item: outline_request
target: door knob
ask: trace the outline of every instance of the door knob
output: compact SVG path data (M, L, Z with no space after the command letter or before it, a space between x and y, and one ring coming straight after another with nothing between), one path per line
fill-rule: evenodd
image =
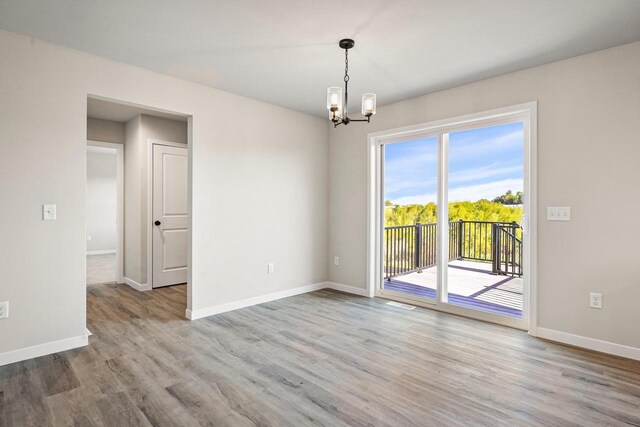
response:
M161 222L158 220L157 220L153 223L157 226L161 225Z

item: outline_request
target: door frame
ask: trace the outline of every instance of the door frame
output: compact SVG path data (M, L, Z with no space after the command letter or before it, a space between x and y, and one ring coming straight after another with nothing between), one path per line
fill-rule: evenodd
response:
M152 138L147 138L147 145L147 227L147 284L150 289L154 289L153 284L153 190L153 145L161 145L187 149L188 165L188 207L188 218L187 222L188 226L188 242L187 246L188 250L187 261L187 286L191 282L190 278L191 264L191 193L191 168L189 144L180 143Z
M391 297L398 300L450 313L528 330L530 335L537 336L537 101L531 102L425 123L375 132L368 134L367 152L367 288L369 297ZM435 303L414 299L398 293L379 291L383 278L383 263L382 230L384 226L383 180L382 149L385 143L405 141L457 131L500 124L516 120L524 122L524 214L526 218L527 238L524 242L523 267L527 273L523 279L523 288L524 307L522 321L505 317L497 321L496 316L440 302L442 285L446 291L446 269L439 268L438 274L441 285ZM441 161L447 157L446 145L439 136L438 144L439 154L439 167L438 176L444 176L443 180L438 180L438 206L439 214L446 201L446 174L441 174ZM441 237L439 241L437 257L440 265L447 244L445 237L449 233L439 233Z
M117 143L99 141L87 139L87 147L90 146L116 149L116 279L118 283L124 283L124 193L124 148L123 144ZM86 220L85 227L86 229Z

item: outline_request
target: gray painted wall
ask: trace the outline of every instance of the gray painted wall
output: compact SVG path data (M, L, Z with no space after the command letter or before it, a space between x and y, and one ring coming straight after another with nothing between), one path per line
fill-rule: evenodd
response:
M186 122L179 121L145 115L141 115L127 122L125 126L125 215L125 251L124 276L142 285L148 283L147 266L147 232L148 210L148 139L153 139L188 144L188 126Z
M328 180L328 129L326 120L68 49L0 30L1 71L0 140L12 142L0 144L0 200L12 200L8 208L0 210L0 220L11 225L4 230L3 239L15 243L0 247L0 301L11 301L11 318L0 321L0 359L39 349L50 349L82 342L86 333L86 291L85 280L87 93L193 116L193 141L191 158L193 198L192 204L191 283L187 304L190 309L200 309L325 281L327 277ZM57 203L57 221L41 221L42 203ZM267 262L276 262L276 274L267 275ZM246 117L251 117L251 125L247 127Z
M124 144L125 140L125 127L124 123L88 117L87 120L87 139L89 140Z
M640 309L640 280L637 271L640 261L637 243L640 239L640 224L632 215L640 211L640 166L640 42L626 45L438 92L382 107L369 126L355 124L330 130L330 256L340 255L340 266L329 265L330 281L360 288L366 288L367 133L463 115L538 100L538 326L563 332L640 348ZM569 222L547 222L546 206L571 206L573 219ZM588 306L590 290L603 292L604 310L593 310Z

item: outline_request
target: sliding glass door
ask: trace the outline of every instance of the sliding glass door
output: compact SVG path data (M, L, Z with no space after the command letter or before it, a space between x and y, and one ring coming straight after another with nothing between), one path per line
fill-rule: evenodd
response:
M386 137L377 145L379 166L379 249L380 253L378 295L391 299L430 306L445 311L526 329L528 325L527 270L527 184L529 180L527 162L528 114L513 114L499 119L489 118L471 123L446 125L430 130L416 131L413 138L404 133L401 138Z
M445 302L466 309L521 319L523 311L522 233L524 169L523 165L524 127L521 121L448 133L448 157L446 161L448 212L450 227Z

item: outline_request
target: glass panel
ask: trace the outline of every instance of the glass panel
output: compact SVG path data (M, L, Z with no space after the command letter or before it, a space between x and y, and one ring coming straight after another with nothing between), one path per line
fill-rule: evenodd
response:
M411 141L388 144L384 146L384 198L385 202L384 217L383 249L384 271L383 289L401 293L412 298L436 300L437 276L436 253L437 201L436 191L438 168L438 137L431 137Z
M523 300L522 257L522 234L520 226L523 212L523 173L524 127L522 122L507 124L449 133L448 168L449 233L449 256L447 272L447 294L448 303L476 310L518 318L522 318Z
M372 93L367 93L362 95L362 106L361 111L362 115L368 117L376 114L376 95Z

